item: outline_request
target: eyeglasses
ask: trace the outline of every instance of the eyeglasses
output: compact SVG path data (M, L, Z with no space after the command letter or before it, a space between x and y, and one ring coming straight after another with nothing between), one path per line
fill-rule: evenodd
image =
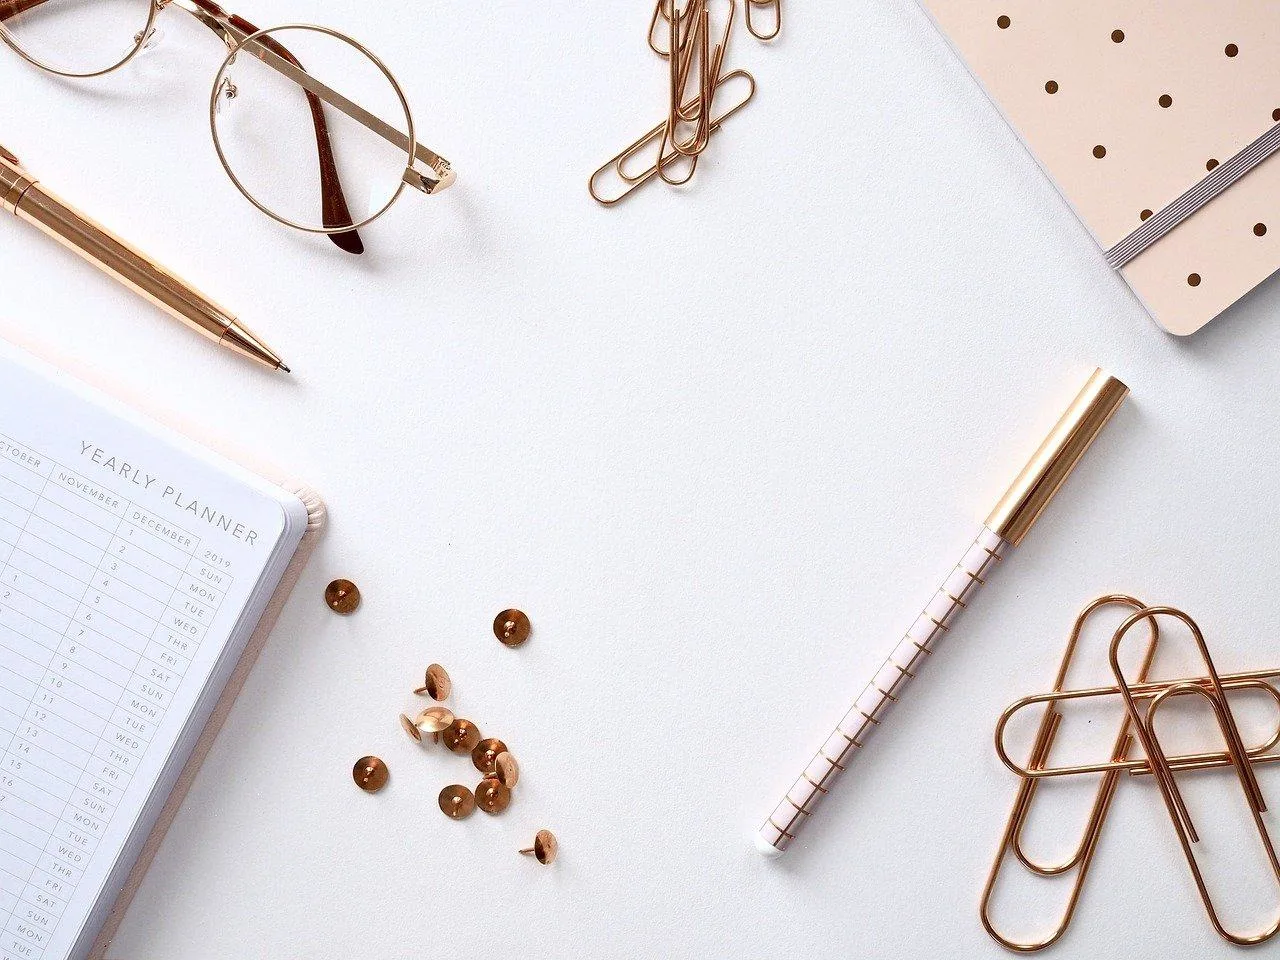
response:
M157 16L169 6L192 15L224 41L229 52L214 78L209 104L209 123L219 161L240 193L273 220L303 231L327 235L340 249L359 254L365 249L357 230L384 215L409 186L430 195L449 187L456 177L448 161L416 141L415 124L404 92L385 64L354 39L325 27L298 24L262 29L208 0L0 0L0 38L28 62L50 73L69 78L95 78L124 67L155 41Z

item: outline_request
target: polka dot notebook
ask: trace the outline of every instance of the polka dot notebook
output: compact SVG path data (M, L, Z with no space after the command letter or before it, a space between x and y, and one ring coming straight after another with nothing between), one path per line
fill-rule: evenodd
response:
M1272 4L1259 0L1107 0L920 0L1106 253L1157 322L1173 334L1192 334L1280 268L1280 18Z

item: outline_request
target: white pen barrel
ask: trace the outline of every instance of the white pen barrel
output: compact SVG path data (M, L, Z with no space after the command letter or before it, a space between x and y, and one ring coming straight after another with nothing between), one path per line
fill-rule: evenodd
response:
M869 683L776 808L764 822L756 837L756 845L767 854L781 853L788 847L839 774L855 761L858 754L930 656L934 645L977 593L1010 544L985 526L970 548Z

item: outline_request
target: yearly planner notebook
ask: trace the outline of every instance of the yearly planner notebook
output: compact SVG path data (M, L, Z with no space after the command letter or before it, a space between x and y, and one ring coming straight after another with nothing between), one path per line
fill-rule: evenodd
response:
M210 734L242 681L247 649L265 636L264 614L290 585L305 536L316 528L316 505L168 431L0 341L0 931L1 960L63 960L100 954L207 747Z
M1120 273L1153 316L1166 329L1179 335L1194 332L1280 268L1280 98L1280 3L1249 0L919 0L1104 250L1106 261Z

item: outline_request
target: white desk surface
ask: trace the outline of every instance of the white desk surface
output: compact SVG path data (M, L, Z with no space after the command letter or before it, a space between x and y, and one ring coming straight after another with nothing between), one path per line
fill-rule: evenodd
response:
M758 76L759 99L718 133L690 189L649 188L612 211L588 199L586 174L660 117L665 74L642 39L650 8L638 0L586 3L247 0L236 10L258 23L329 23L367 41L402 77L427 143L455 161L460 184L437 198L409 196L367 234L363 259L274 225L238 197L217 164L204 116L219 47L193 20L168 12L163 43L118 79L60 83L0 50L0 135L48 184L212 292L285 354L296 376L270 375L211 348L17 223L0 227L0 333L61 353L312 483L329 501L333 522L111 950L117 960L467 956L513 949L523 957L1003 956L978 925L975 903L1015 787L991 751L992 724L1004 704L1048 686L1074 611L1096 594L1120 590L1184 606L1206 626L1223 670L1278 665L1273 579L1280 522L1271 500L1280 460L1275 376L1280 288L1272 282L1189 341L1170 338L1150 321L920 10L910 0L788 5L783 40L766 49L740 33L729 58ZM1034 532L934 659L910 697L785 860L766 862L747 839L960 554L994 501L1094 364L1125 378L1134 394ZM1233 955L1208 927L1152 784L1123 782L1074 926L1054 957ZM395 722L429 661L451 669L459 711L513 746L525 776L506 815L448 822L435 807L439 788L477 778L464 760L416 751ZM494 613L513 604L531 614L536 636L519 652L500 647L489 630ZM367 596L357 616L339 619L320 600L333 576L353 577ZM372 797L352 786L350 765L366 752L389 761L392 786ZM560 835L562 859L545 869L514 851L541 826Z

